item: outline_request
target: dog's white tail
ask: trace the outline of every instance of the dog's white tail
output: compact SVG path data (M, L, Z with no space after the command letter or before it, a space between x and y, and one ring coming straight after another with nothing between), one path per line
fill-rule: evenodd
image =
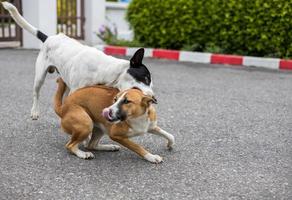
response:
M12 17L20 27L26 30L37 37L43 42L47 39L47 36L43 33L40 31L35 27L28 23L19 13L16 7L12 4L8 2L2 2L3 7L7 10L8 10L10 14Z

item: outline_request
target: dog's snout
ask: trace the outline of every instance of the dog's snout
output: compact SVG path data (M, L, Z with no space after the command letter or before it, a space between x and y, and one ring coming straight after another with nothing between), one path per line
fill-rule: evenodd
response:
M114 111L112 108L105 108L102 112L102 116L105 118L109 121L113 122L114 121L121 120L119 121L124 121L126 119L126 115L123 111L119 110L115 112Z
M105 108L104 110L103 108L102 115L102 116L109 120L113 119L112 118L113 113L111 109L109 108Z
M120 110L116 113L118 114L116 115L118 119L122 121L126 120L127 116L126 113Z

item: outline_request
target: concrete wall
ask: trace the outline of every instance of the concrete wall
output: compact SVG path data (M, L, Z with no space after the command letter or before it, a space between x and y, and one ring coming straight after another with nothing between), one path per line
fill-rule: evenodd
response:
M99 29L105 22L105 0L85 0L85 12L84 10L85 16L85 28L84 26L85 34L85 43L89 45L93 45L97 44L101 42L97 36L96 37L96 32L97 34Z
M128 4L126 3L107 2L104 0L85 0L85 16L86 20L84 30L85 28L85 43L89 45L94 45L102 43L102 42L96 35L99 29L102 25L107 25L111 26L114 24L116 25L118 32L118 38L123 39L132 39L133 37L132 31L130 30L129 25L125 18L127 8ZM27 21L40 30L48 35L52 35L56 34L57 28L57 7L56 0L23 0L23 15L27 20ZM25 31L23 31L23 48L40 48L41 43L36 37Z
M56 0L22 0L23 15L26 20L31 24L36 27L40 30L48 35L52 35L56 34L57 14L56 10L57 6L56 4ZM34 36L27 32L28 31L23 30L23 47L26 48L34 48L38 49L42 43Z
M116 24L118 31L118 38L123 39L131 40L133 38L133 34L131 30L130 29L129 23L125 20L128 4L126 3L106 2L106 24L109 25L111 25L108 23L115 24Z

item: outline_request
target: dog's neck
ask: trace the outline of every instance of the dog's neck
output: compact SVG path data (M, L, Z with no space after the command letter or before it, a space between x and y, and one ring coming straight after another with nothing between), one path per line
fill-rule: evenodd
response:
M140 134L142 134L148 131L150 122L148 115L148 108L147 110L146 108L145 113L138 117L130 119L127 120L127 123L131 130L130 132L134 133L134 135L133 135L134 137L135 133Z

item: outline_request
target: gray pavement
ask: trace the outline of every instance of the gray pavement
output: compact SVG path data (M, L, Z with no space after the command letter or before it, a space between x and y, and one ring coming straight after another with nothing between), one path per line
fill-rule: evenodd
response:
M55 75L48 75L41 93L41 118L37 121L31 121L29 114L32 102L32 87L34 72L34 64L38 51L18 50L0 50L0 191L0 199L198 199L230 199L234 200L249 199L292 199L292 154L291 150L292 116L292 73L284 73L254 69L238 69L213 65L182 63L160 60L146 59L145 62L152 72L158 104L159 124L174 135L176 139L175 149L170 152L166 149L166 141L151 135L147 135L134 139L153 153L163 156L165 162L159 165L151 164L124 148L117 152L95 152L95 160L82 160L68 153L64 146L69 137L60 131L58 118L52 110L52 98L56 88ZM103 143L113 143L106 137Z

